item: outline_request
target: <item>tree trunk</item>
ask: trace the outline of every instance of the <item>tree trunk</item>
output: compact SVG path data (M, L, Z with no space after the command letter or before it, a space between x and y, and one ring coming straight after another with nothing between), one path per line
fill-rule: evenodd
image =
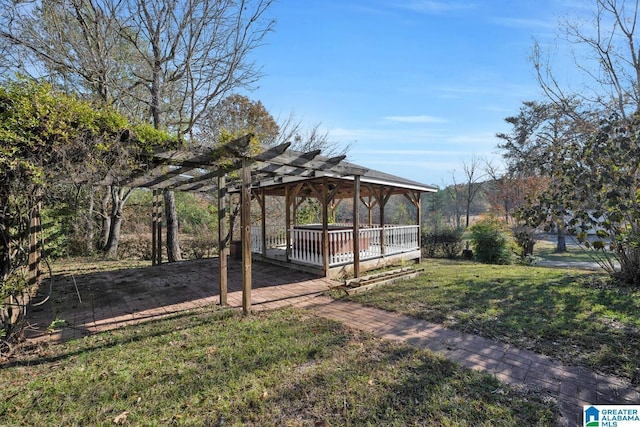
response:
M469 198L466 205L466 228L469 228L470 218L470 209L471 199Z
M89 196L87 212L85 222L86 220L85 241L85 247L87 254L92 254L94 250L93 242L94 240L94 201L95 189L93 186L89 186Z
M118 249L120 232L122 221L122 206L119 202L116 190L112 190L112 208L109 217L109 222L110 226L108 232L108 237L104 249L105 254L109 258L116 258Z
M563 253L567 251L566 246L566 237L564 223L563 225L562 221L557 221L557 243L556 252L559 253Z
M105 195L102 200L101 205L101 214L102 224L101 237L98 243L98 250L104 251L107 245L111 231L111 216L109 212L109 203L111 199L111 195L112 187L106 187Z
M108 221L110 225L107 242L103 250L108 258L113 258L117 257L117 253L123 216L123 208L132 190L126 190L122 188L111 187L111 212Z
M120 214L115 214L111 219L111 225L110 229L109 238L104 250L107 258L116 258L119 243L119 239L122 221L122 216L120 211Z
M178 229L178 220L175 199L175 195L173 191L164 191L163 196L164 196L166 223L166 234L167 254L168 262L182 261L179 244Z

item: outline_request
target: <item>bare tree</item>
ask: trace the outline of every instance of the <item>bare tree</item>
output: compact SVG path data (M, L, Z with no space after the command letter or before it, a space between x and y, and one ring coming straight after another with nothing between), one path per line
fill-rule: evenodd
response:
M323 155L332 156L346 155L350 148L349 144L345 144L334 140L333 141L328 131L321 130L321 124L317 123L310 128L306 128L301 120L291 112L286 118L279 120L279 124L280 132L276 140L276 144L287 142L292 142L292 149L305 152L321 149Z
M534 47L532 57L540 84L548 98L555 104L566 109L576 97L580 99L582 104L589 104L598 109L617 113L623 118L640 110L640 54L638 50L637 29L640 0L594 0L594 10L590 19L569 19L562 23L560 28L566 39L574 46L573 53L575 60L576 69L585 80L585 84L576 90L560 83L555 75L548 55L536 41ZM568 114L574 110L568 109Z
M273 21L264 21L264 16L272 0L260 0L221 1L213 0L186 1L164 0L153 2L142 0L129 0L124 2L129 19L121 29L123 36L137 51L141 59L140 69L132 70L137 84L141 84L148 89L148 93L141 101L148 106L152 122L157 129L168 128L181 135L191 135L212 104L220 101L232 90L252 85L261 75L247 55L262 43L263 38L273 25ZM165 191L164 196L167 213L167 249L169 261L181 259L177 235L177 215L169 210L175 203L173 193Z
M140 59L132 71L136 85L143 85L148 91L144 98L139 100L147 106L153 124L158 127L166 127L186 136L199 126L201 117L206 114L210 106L220 101L233 90L253 85L260 77L259 68L249 59L249 53L261 45L265 35L273 29L274 21L266 19L266 13L273 0L208 0L188 1L162 0L151 2L140 0L124 0L123 5L124 13L129 19L121 24L120 32L127 42L135 48Z
M491 181L490 185L484 190L487 194L491 212L496 215L503 215L506 223L508 223L511 217L511 212L518 202L523 197L520 193L520 185L517 185L518 181L515 173L508 169L504 170L489 161L485 161L485 171Z
M168 130L187 140L191 138L210 106L215 105L232 90L253 85L260 76L260 69L249 59L249 54L260 45L275 23L265 17L272 0L161 0L150 2L143 0L65 0L59 1L39 0L26 6L18 0L0 0L2 8L0 39L15 55L17 66L41 74L47 74L57 82L72 86L78 91L91 90L104 102L111 103L139 118L150 122L158 129ZM177 222L169 222L167 242L170 260L179 259L179 249L177 237ZM173 194L165 194L166 206L170 207ZM168 217L177 218L173 211Z
M461 228L461 224L463 212L462 205L464 198L465 190L464 185L457 182L455 174L455 171L451 172L452 180L452 184L445 187L445 192L449 200L449 208L448 210L452 211L456 228Z
M481 180L485 177L480 167L480 160L474 155L469 162L463 160L463 170L465 177L465 201L466 223L466 227L469 227L471 206L482 186Z

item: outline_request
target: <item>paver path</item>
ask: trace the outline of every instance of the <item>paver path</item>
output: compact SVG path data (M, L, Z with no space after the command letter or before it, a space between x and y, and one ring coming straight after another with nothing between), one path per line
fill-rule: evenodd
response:
M599 271L604 271L600 265L596 262L582 261L561 261L543 260L537 262L535 266L558 268L576 269L580 270Z
M337 282L303 273L261 263L253 263L252 309L257 310L269 310L291 305L309 309L321 316L339 321L351 327L370 332L383 338L413 345L436 352L465 366L493 374L506 383L516 386L525 386L547 391L558 399L566 426L582 426L582 404L640 404L640 392L620 379L599 375L582 368L565 366L550 358L474 335L464 334L428 322L346 301L335 300L322 294ZM62 340L167 316L180 311L218 303L218 277L217 260L202 260L115 272L100 272L82 275L76 278L61 278L57 281L51 300L30 314L30 339ZM241 307L241 266L230 262L228 303L233 307ZM46 333L46 327L57 317L68 322L69 326L54 334Z
M112 271L93 272L76 276L55 277L51 298L43 305L32 309L28 316L29 327L26 332L29 339L55 341L77 338L102 331L169 316L183 310L219 303L219 271L217 258ZM328 290L336 282L305 273L263 263L254 263L252 275L252 306L254 310L273 309L293 304L318 295ZM242 281L240 262L230 262L228 270L228 304L232 307L241 307L242 301L241 287ZM54 333L48 333L47 328L55 318L66 321L67 326Z

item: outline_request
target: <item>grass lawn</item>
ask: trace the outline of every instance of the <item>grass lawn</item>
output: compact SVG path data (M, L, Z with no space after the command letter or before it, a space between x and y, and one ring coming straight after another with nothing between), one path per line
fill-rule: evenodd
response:
M612 287L605 276L600 274L548 268L517 266L492 266L469 262L437 260L427 260L422 265L427 271L417 278L379 287L367 292L348 297L354 301L442 324L447 327L497 340L554 357L568 364L578 364L600 372L626 377L637 383L640 378L640 290Z
M513 390L489 376L462 368L429 352L389 343L299 310L283 310L243 317L235 311L210 308L180 314L172 318L100 334L58 345L45 346L2 366L0 370L0 425L63 425L67 426L108 425L275 425L292 426L363 425L504 426L525 425L556 426L555 404L534 393Z

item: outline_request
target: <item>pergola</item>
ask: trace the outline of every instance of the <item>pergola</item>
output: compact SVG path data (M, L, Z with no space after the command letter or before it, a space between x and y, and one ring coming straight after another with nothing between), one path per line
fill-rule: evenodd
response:
M300 152L289 150L290 142L251 154L250 134L218 147L159 152L149 156L146 171L116 182L121 186L147 188L153 190L152 255L154 265L161 262L161 250L162 190L217 193L220 257L220 304L227 303L227 259L229 255L228 196L234 193L240 193L240 234L243 280L243 311L248 314L251 309L251 275L252 247L255 256L263 260L282 263L330 276L350 265L349 270L356 278L360 273L362 256L374 257L361 247L376 248L375 259L389 260L400 254L402 259L420 259L419 236L421 209L421 193L437 191L435 188L345 162L345 156L329 157L321 156L320 151ZM384 208L390 197L396 194L404 195L416 208L416 225L412 226L410 243L403 237L388 233L392 229L385 227ZM277 251L267 232L265 209L267 197L285 197L284 233ZM293 227L300 200L316 198L322 208L321 223L310 227ZM346 199L353 200L353 222L338 226L329 224L329 208ZM262 211L260 227L255 228L252 237L251 214L251 198L258 201ZM360 203L368 209L369 224L360 224ZM380 224L375 228L372 223L372 209L377 206L380 210ZM375 266L381 265L379 261L373 261ZM269 256L278 251L280 256Z

